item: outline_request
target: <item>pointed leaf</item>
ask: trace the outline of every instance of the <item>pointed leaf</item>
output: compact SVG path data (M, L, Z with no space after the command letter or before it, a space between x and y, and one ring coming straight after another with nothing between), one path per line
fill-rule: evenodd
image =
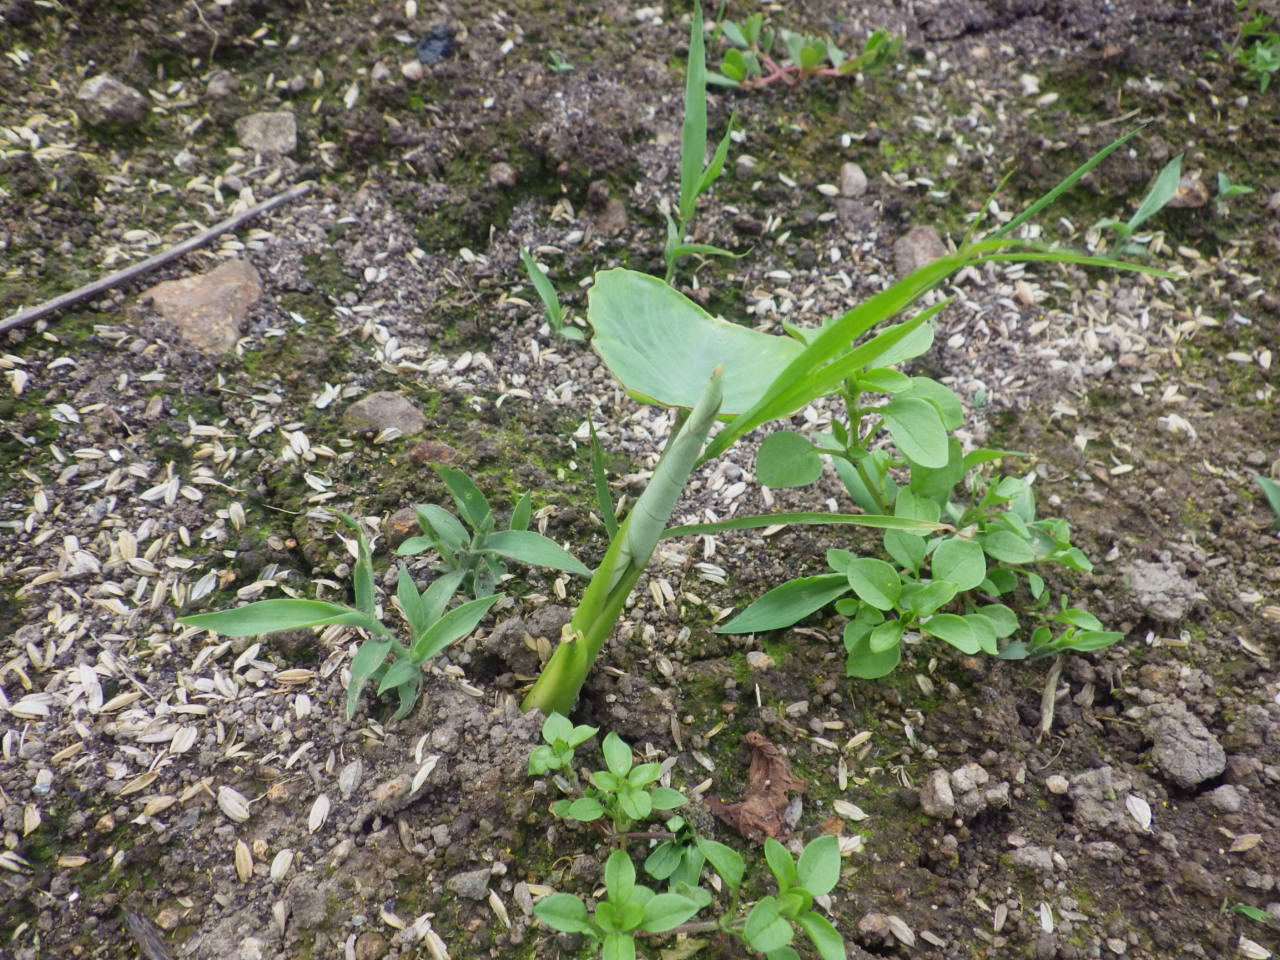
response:
M566 893L557 893L540 900L534 907L534 914L543 923L559 932L589 934L593 932L586 906L579 897Z
M697 841L698 848L732 891L741 886L746 866L741 855L727 845L698 836Z
M426 629L429 624L424 619L424 613L422 600L412 576L403 562L399 567L399 572L397 590L397 598L404 613L410 625L411 633L415 636Z
M821 896L833 890L840 878L840 859L839 842L835 836L827 835L812 840L802 852L797 865L798 884L815 897Z
M228 637L246 637L275 632L338 624L350 624L381 633L385 628L376 620L351 608L326 602L300 599L273 599L254 602L234 609L185 617L178 621L184 625L210 630Z
M640 929L653 933L665 932L683 923L698 912L699 904L691 899L676 893L663 893L654 897L645 904L643 918Z
M582 576L590 576L592 572L579 561L549 538L535 532L515 529L491 534L484 539L484 551L496 553L507 558L541 568L563 570Z
M757 633L789 626L820 609L849 590L849 578L840 574L826 574L795 579L770 590L726 624L715 629L715 633Z
M847 960L847 952L843 939L833 925L821 915L811 911L798 916L796 921L803 929L816 948L822 960Z
M624 776L631 770L633 763L633 753L630 747L614 732L610 732L605 738L602 744L602 751L609 771L619 777Z
M465 603L446 614L433 624L425 634L415 640L412 651L414 661L420 664L434 656L450 644L470 633L495 603L500 599L500 595L492 595Z
M795 862L790 852L777 841L770 837L766 839L764 849L766 860L777 881L780 890L784 891L797 885L798 874Z
M440 476L453 497L460 512L472 529L478 531L492 529L492 512L487 499L470 478L460 470L438 463L432 465Z
M606 862L604 873L604 877L610 900L616 904L622 904L629 900L635 885L636 876L634 866L629 856L625 851L617 850L612 853Z
M411 683L421 675L421 668L408 659L402 659L393 664L385 671L380 680L377 690L378 696L405 683Z

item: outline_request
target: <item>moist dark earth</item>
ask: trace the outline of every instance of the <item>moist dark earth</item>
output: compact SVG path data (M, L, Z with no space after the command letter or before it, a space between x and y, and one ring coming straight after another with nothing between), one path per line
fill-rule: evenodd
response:
M126 2L0 2L0 315L44 301L159 251L299 182L311 191L180 260L5 337L0 412L0 954L34 957L580 957L590 945L537 925L531 903L552 888L589 896L609 852L594 831L552 817L555 788L524 771L541 722L517 703L583 583L516 566L492 618L431 665L417 709L393 724L391 704L366 697L354 720L343 712L356 633L344 627L232 642L176 623L183 615L286 594L348 602L352 556L334 519L340 510L360 518L386 571L414 504L448 502L431 462L465 468L503 513L528 489L539 528L593 565L605 549L587 465L588 419L600 434L617 494L636 495L672 423L668 413L630 401L587 347L553 335L518 260L532 248L575 318L586 314L585 279L613 265L661 273L662 204L678 195L681 107L691 11L682 4ZM1019 664L917 643L888 679L846 679L840 617L827 610L792 631L734 637L711 632L716 621L787 578L819 570L829 546L876 551L876 539L817 527L663 542L574 714L667 764L672 786L729 801L743 795L753 730L783 750L808 788L790 810L794 843L831 831L843 838L843 879L824 907L856 957L1265 957L1280 948L1279 540L1254 475L1277 475L1280 447L1273 382L1280 242L1280 109L1228 56L1244 17L1231 2L898 2L729 5L854 49L876 28L905 38L893 64L871 76L711 93L711 137L738 118L725 176L700 206L693 238L747 255L683 263L676 284L714 313L770 331L839 314L900 276L894 243L918 225L957 245L989 195L1007 217L1129 128L1143 130L1038 219L1041 240L1107 250L1096 221L1131 216L1159 168L1181 154L1190 200L1147 223L1144 258L1178 280L1060 266L984 268L956 278L931 351L917 364L966 399L965 441L1028 453L1043 514L1068 519L1095 572L1050 581L1126 639L1100 653ZM750 442L697 474L675 516L682 523L778 509L850 509L833 475L810 491L761 492ZM152 286L246 261L244 319L220 339L172 319ZM83 82L105 72L140 94L104 119L76 97ZM257 112L290 113L297 137L263 145L241 122ZM399 432L347 412L378 392L401 398ZM696 802L702 829L758 861L758 849ZM1220 198L1219 173L1254 192ZM738 956L741 948L710 942L700 956Z

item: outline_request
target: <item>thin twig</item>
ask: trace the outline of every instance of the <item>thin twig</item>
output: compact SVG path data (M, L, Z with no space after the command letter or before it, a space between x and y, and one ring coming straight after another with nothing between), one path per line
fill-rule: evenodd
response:
M235 229L245 222L280 205L298 198L311 190L313 183L305 181L223 221L197 235L147 259L39 305L22 310L0 322L0 334L29 324L78 302L98 295L199 248L222 234Z

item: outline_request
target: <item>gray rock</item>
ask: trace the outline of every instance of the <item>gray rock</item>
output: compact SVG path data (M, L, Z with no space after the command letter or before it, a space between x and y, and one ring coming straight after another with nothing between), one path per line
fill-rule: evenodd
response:
M940 769L930 774L919 794L921 810L928 816L941 819L953 816L956 810L955 801L947 771Z
M1242 809L1243 799L1234 785L1225 784L1205 794L1205 799L1220 811L1226 813L1238 813Z
M1006 807L1010 805L1010 785L1007 781L1003 781L983 791L983 797L985 806L990 807Z
M1226 754L1220 743L1198 718L1189 712L1183 702L1175 701L1156 704L1149 708L1143 727L1145 734L1154 741L1151 755L1156 765L1165 776L1179 787L1189 789L1224 772L1226 765Z
M1137 825L1126 811L1123 797L1132 788L1132 782L1127 778L1115 773L1111 767L1105 765L1075 776L1069 790L1069 796L1074 805L1074 819L1077 826L1083 830L1098 831L1115 828L1128 832L1138 830Z
M375 392L360 399L347 408L342 417L344 425L353 430L379 432L388 428L398 428L404 437L422 432L426 425L425 418L410 401L398 394L390 392Z
M989 774L980 764L970 762L957 769L950 774L950 782L954 793L967 793L983 786L989 781Z
M1096 841L1084 845L1085 854L1092 859L1107 862L1117 863L1125 859L1125 851L1117 844L1110 841Z
M965 820L971 819L986 809L987 805L984 793L976 788L967 792L957 794L955 800L955 812L958 817Z
M235 125L237 139L240 145L246 149L267 153L274 153L286 155L293 153L297 146L297 126L293 113L289 111L269 111L256 113L240 118Z
M227 71L217 71L209 79L206 86L206 95L210 98L216 100L226 100L241 88L241 81L233 74Z
M1044 874L1052 873L1054 869L1052 851L1047 848L1038 846L1026 846L1014 850L1011 856L1012 863L1016 867Z
M446 886L459 896L468 899L479 901L485 900L488 895L488 887L492 871L488 868L481 868L454 875L446 882Z
M895 270L899 279L903 278L920 268L947 254L947 250L935 228L928 226L915 226L895 242L894 247Z
M136 127L144 121L149 113L149 105L145 97L135 89L107 74L99 74L85 81L77 91L78 111L84 121L93 126L125 128Z
M868 185L868 179L862 168L857 163L847 162L840 167L838 182L839 191L842 196L852 198L857 198L862 196L866 193Z
M243 260L228 260L206 274L160 283L144 292L140 299L144 302L149 300L153 309L176 327L183 338L204 353L213 355L232 351L241 335L250 310L262 295L262 285L257 272L251 264Z
M1046 778L1045 784L1050 793L1057 795L1064 795L1069 791L1070 783L1067 778L1061 775L1055 774Z
M1125 581L1134 594L1138 603L1144 611L1162 622L1174 623L1183 621L1195 603L1206 598L1189 578L1185 577L1177 565L1171 562L1160 563L1138 560L1130 564L1123 571Z

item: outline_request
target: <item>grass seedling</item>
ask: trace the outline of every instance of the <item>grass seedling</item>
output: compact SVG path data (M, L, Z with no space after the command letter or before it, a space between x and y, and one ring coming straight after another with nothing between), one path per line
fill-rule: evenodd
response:
M557 335L569 340L582 341L584 336L581 330L571 325L554 286L547 275L537 263L527 248L521 248L520 257L535 291L543 303L550 328Z
M1215 208L1220 216L1227 216L1229 212L1228 200L1233 197L1248 195L1255 192L1254 188L1241 184L1233 183L1225 172L1219 172L1217 176L1217 195L1215 199Z
M667 225L667 239L664 247L665 281L672 283L677 262L686 255L697 254L736 257L732 252L709 245L686 242L685 237L693 222L698 200L721 176L727 156L734 124L732 117L710 161L706 160L707 142L707 76L703 19L700 3L696 0L688 54L681 152L679 205L674 217L669 209L664 212Z
M351 662L347 701L347 717L354 717L363 688L372 681L379 696L394 689L400 701L392 720L408 715L417 700L424 664L451 644L469 634L501 596L495 594L467 602L447 611L461 579L445 575L420 594L406 567L401 563L396 597L408 628L408 641L403 643L378 615L370 547L356 520L343 514L342 521L357 532L354 577L355 608L316 600L288 598L257 601L237 608L181 618L179 623L231 637L245 637L345 623L363 629L368 635Z
M1280 484L1264 475L1254 475L1255 482L1263 492L1275 517L1272 529L1280 529Z
M548 53L548 68L554 73L561 74L571 72L575 69L574 65L564 60L560 54L554 50Z
M1176 195L1180 183L1182 155L1168 162L1157 176L1151 188L1135 213L1125 222L1110 218L1104 219L1095 224L1095 229L1113 231L1123 242L1117 254L1131 254L1142 250L1137 244L1134 235L1140 226L1163 209Z

